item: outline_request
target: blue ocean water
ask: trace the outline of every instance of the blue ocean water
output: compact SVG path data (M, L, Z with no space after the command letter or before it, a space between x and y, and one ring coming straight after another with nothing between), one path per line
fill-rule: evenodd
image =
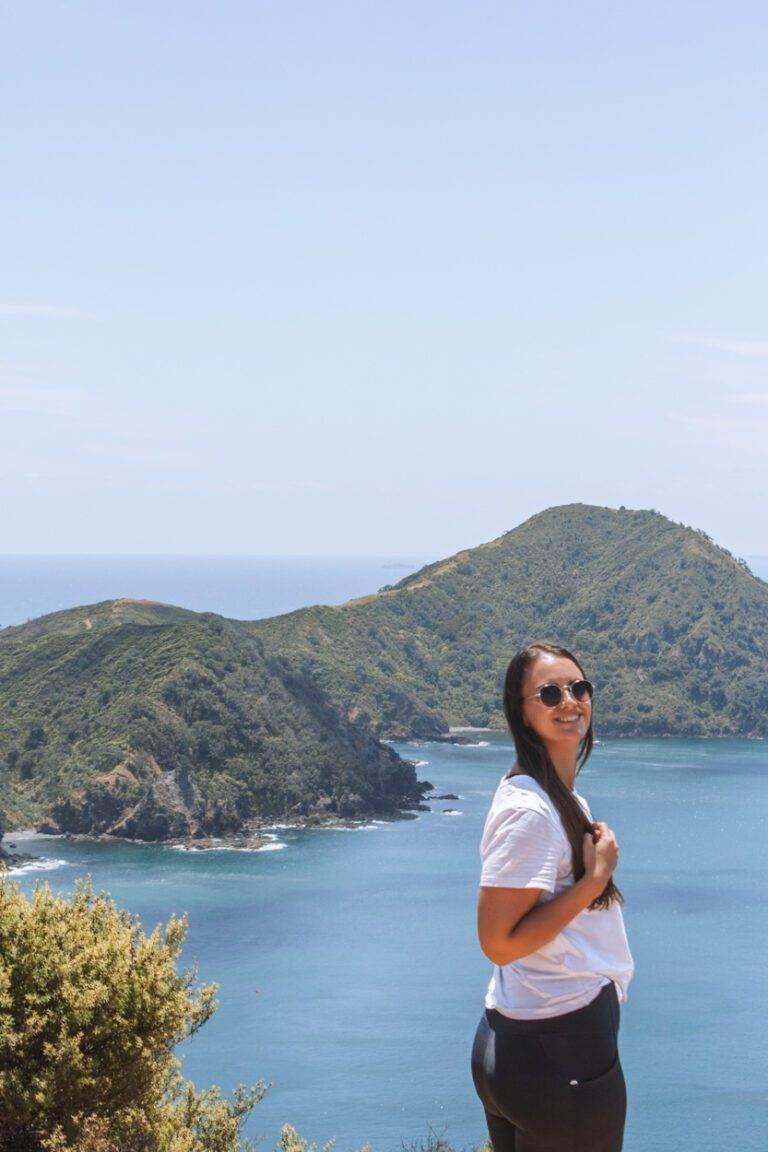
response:
M426 1139L430 1128L459 1148L482 1142L484 1119L470 1079L469 1053L490 969L475 939L475 910L479 837L492 793L511 761L511 745L501 733L479 733L476 745L395 744L439 790L459 793L460 800L436 802L416 820L370 824L356 831L275 829L271 851L188 853L165 847L35 840L24 845L58 866L19 877L27 891L43 876L55 889L69 891L76 876L87 874L150 927L176 911L191 917L184 958L198 961L200 979L219 981L220 1011L185 1048L185 1072L199 1084L218 1083L227 1088L263 1077L274 1084L251 1118L248 1134L271 1150L285 1121L320 1143L335 1135L337 1152L351 1152L369 1141L373 1152L399 1152L402 1143ZM616 879L625 896L624 917L637 969L622 1014L620 1046L630 1100L624 1152L722 1151L763 1152L768 1089L766 942L768 938L768 766L762 741L604 740L580 774L578 789L617 833L622 853Z
M334 604L376 591L385 584L394 584L435 557L250 557L96 556L4 557L0 557L0 627L18 624L47 613L115 598L147 598L199 611L211 611L234 619L255 619L287 612L313 603Z

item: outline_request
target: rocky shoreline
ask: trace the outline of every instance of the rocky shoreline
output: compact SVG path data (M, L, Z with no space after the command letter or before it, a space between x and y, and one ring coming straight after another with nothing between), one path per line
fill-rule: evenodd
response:
M376 820L381 821L410 820L416 819L419 811L430 811L428 805L420 803L411 809L402 809L397 814L372 812L361 818L343 818L320 813L300 818L276 820L267 824L252 824L238 832L220 836L187 836L150 840L136 837L132 838L106 833L97 834L55 830L50 820L42 820L33 832L48 838L87 843L129 843L143 845L155 845L197 852L223 850L260 851L275 843L274 831L286 829L331 828L356 829ZM0 845L0 873L45 859L29 853L8 852L6 848L17 849L17 843L10 839L15 832L8 832L5 845ZM29 830L17 830L16 835L29 835ZM445 797L429 797L429 799L441 799Z
M37 862L40 858L28 853L10 852L0 843L0 875L25 865ZM14 850L17 846L15 842L9 842L7 847Z

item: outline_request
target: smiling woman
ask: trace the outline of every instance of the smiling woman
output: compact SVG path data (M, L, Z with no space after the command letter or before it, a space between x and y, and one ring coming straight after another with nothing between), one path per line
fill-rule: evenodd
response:
M511 660L505 680L504 709L517 751L516 765L501 779L488 814L480 846L482 866L478 907L478 934L482 949L494 966L472 1052L472 1072L495 1152L620 1152L626 1111L626 1089L617 1046L620 1009L634 970L620 906L624 899L611 878L618 861L618 844L608 824L593 821L587 801L574 791L575 777L593 747L592 702L594 689L576 658L565 649L541 643L526 647Z

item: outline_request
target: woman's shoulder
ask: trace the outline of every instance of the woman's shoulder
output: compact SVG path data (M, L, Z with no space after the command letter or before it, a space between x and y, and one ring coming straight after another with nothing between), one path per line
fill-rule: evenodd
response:
M504 775L499 783L493 805L507 809L514 808L534 810L550 817L557 812L547 793L535 779L527 774L518 772Z
M503 775L499 783L499 788L505 788L509 790L518 789L524 792L532 792L539 793L546 797L545 791L534 777L519 771L511 771Z
M551 845L563 843L564 834L559 816L545 792L533 778L522 774L515 776L504 776L500 781L486 819L481 846L481 853L488 851L500 837L507 846L521 839Z

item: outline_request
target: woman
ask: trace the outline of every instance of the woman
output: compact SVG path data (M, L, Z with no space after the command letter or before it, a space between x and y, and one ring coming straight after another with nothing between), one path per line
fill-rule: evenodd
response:
M472 1051L472 1075L484 1108L493 1152L621 1152L626 1109L626 1089L617 1048L620 1008L634 970L620 906L624 899L611 878L620 854L615 835L605 822L594 822L587 803L574 789L575 776L593 747L592 706L593 688L576 658L564 648L538 642L523 649L511 660L505 679L504 708L517 753L516 765L500 780L485 825L480 848L482 863L478 910L478 931L481 948L494 965Z

